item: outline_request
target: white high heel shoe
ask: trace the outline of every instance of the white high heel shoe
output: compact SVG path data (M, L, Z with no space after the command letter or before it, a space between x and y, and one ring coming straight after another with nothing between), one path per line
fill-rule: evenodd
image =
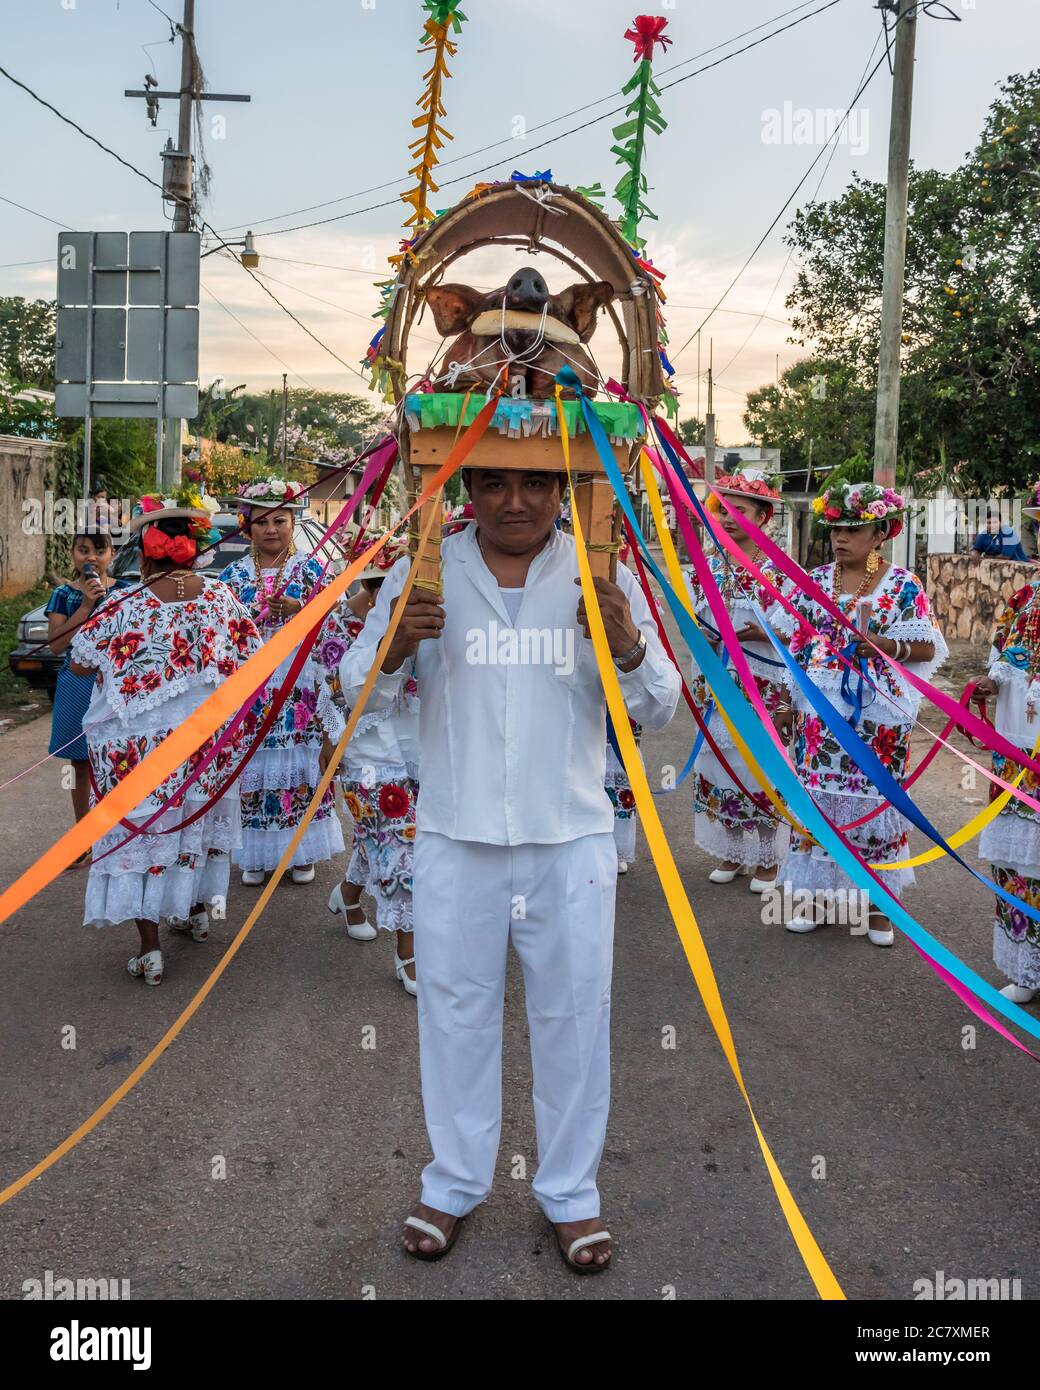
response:
M259 886L263 885L266 876L264 871L260 870L243 870L241 877L242 883L246 886Z
M618 860L617 872L619 876L627 874L629 870L629 863L623 859Z
M193 941L201 943L208 939L210 932L210 921L207 909L193 914L186 920L170 918L167 923L171 930L179 934L186 934L190 931Z
M161 984L163 976L163 963L161 951L156 949L142 955L130 957L127 968L130 975L136 978L143 977L147 985L154 986Z
M730 871L717 866L708 874L708 881L717 884L726 884L731 882L742 873L741 867Z
M366 920L357 924L351 924L347 915L349 910L342 897L342 883L338 883L332 891L328 901L328 910L334 914L341 913L345 920L347 934L353 939L361 941L370 941L376 939L379 931ZM360 903L356 907L361 911Z
M294 867L291 872L291 876L293 884L308 884L314 881L315 877L315 868L313 864Z
M756 874L751 877L748 887L750 892L757 894L762 894L772 891L776 886L776 877L768 879L761 878Z
M407 974L405 968L409 965L414 964L414 956L403 961L395 952L395 958L394 963L396 976L410 996L417 996L417 981L411 979Z
M1001 995L1013 1002L1023 1004L1031 1002L1037 994L1038 990L1011 983L1000 990Z

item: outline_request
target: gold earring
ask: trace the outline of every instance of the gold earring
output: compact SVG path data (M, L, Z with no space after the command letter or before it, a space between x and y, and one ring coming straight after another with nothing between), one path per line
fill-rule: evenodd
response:
M866 570L867 574L871 576L876 573L880 565L880 557L876 549L872 549L867 559Z

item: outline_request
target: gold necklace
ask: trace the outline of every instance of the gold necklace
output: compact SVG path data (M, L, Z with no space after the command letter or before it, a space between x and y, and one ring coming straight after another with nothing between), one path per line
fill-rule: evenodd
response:
M856 592L846 604L841 601L844 586L843 577L843 567L840 561L835 561L832 596L834 601L844 614L851 612L860 598L866 593L880 567L881 561L877 551L872 549L867 559L864 577Z
M291 549L287 548L275 576L269 594L258 595L261 599L265 597L280 596L283 575L291 554ZM262 568L261 562L262 557L255 543L252 548L252 557L259 588L263 589ZM273 626L275 621L268 605L267 623ZM262 600L259 607L263 607Z
M173 579L175 582L175 597L178 602L185 598L184 585L184 580L189 577L193 577L195 572L190 569L175 569L166 572L160 577L168 579Z

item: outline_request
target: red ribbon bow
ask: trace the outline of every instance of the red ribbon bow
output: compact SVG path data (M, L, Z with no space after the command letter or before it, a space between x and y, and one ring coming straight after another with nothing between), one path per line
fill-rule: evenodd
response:
M143 551L145 556L154 559L169 558L179 565L183 565L195 559L197 555L197 544L194 538L186 535L168 536L154 525L144 528L143 541Z
M639 15L634 19L632 28L626 30L624 37L632 41L636 49L634 61L638 62L642 59L652 61L655 43L660 43L663 50L673 42L669 37L663 36L663 31L669 21L663 16Z

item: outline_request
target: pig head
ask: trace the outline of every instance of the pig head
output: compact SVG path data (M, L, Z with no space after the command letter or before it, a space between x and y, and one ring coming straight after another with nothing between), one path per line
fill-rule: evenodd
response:
M517 271L506 285L487 294L461 284L440 284L425 289L425 296L441 336L458 335L446 351L434 384L436 390L464 392L475 387L488 388L506 364L508 376L499 382L505 393L545 399L553 394L555 374L568 362L577 372L588 395L596 393L597 376L590 356L584 348L595 328L598 310L614 299L615 291L608 282L578 282L553 296L537 269L526 267ZM506 362L503 340L512 360Z

